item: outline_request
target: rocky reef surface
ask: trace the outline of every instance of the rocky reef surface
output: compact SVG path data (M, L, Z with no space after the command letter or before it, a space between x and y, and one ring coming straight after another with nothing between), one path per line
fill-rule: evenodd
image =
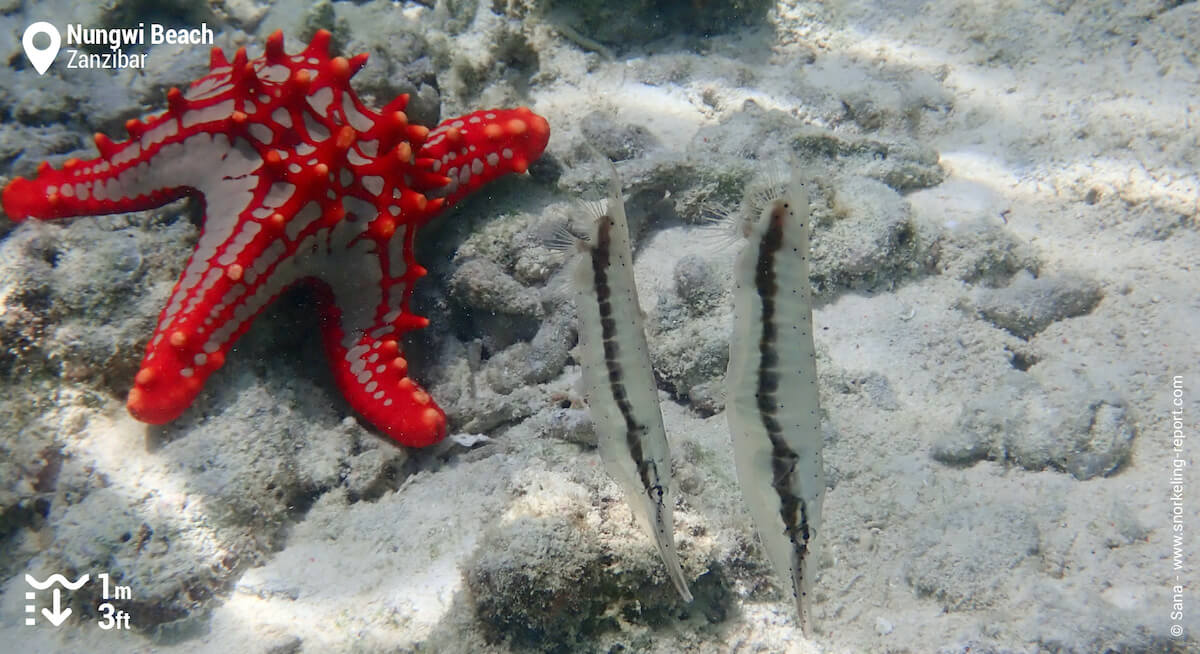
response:
M186 200L153 212L52 223L0 224L0 637L25 651L480 652L1185 652L1198 646L1194 606L1173 637L1167 474L1174 458L1195 462L1194 448L1171 452L1172 376L1182 376L1184 414L1200 416L1195 258L1200 249L1200 154L1195 135L1200 18L1197 3L918 3L905 12L886 2L706 3L566 3L547 0L443 0L418 3L225 0L164 5L123 0L96 6L45 4L50 20L116 27L146 17L176 25L211 24L219 47L257 49L276 28L293 44L326 27L341 51L371 53L354 86L379 104L407 91L415 122L489 106L527 104L552 123L552 142L527 176L499 183L419 234L418 257L431 273L418 287L415 308L432 322L406 346L412 368L446 410L453 436L429 450L403 450L361 424L336 392L304 291L287 292L249 331L193 407L171 424L152 428L128 417L122 403L161 307L198 236L195 205ZM729 271L736 246L710 222L791 165L814 180L813 287L828 479L813 641L804 641L760 551L737 487L722 404L730 318ZM678 487L676 540L696 601L682 604L595 451L595 435L577 394L576 319L549 234L586 216L579 200L600 197L606 172L599 156L618 162L636 246L635 263ZM146 71L53 70L37 77L19 52L23 26L41 17L12 2L0 12L0 181L91 151L89 136L161 107L166 88L191 82L207 65L207 47L152 46ZM73 615L61 628L23 626L25 576L106 574L131 590L131 632L100 631L97 585L69 595ZM1200 526L1200 508L1189 505L1183 519Z

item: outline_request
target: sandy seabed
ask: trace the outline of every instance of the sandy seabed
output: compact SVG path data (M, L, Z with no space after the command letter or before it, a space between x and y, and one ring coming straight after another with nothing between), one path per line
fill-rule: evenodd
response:
M1200 409L1200 230L1200 7L1194 2L781 2L762 18L706 39L686 34L616 43L571 12L538 12L539 2L462 2L434 9L383 2L323 4L226 2L208 7L223 17L217 45L261 51L263 37L279 27L292 39L315 21L373 59L357 81L364 95L405 89L446 116L486 106L525 104L548 119L554 132L542 168L489 190L428 231L420 255L432 274L417 300L436 325L454 324L409 346L457 433L455 444L420 453L395 448L350 416L324 371L313 326L292 296L262 317L194 408L170 427L150 428L126 416L121 399L169 288L198 234L180 203L142 217L4 226L0 243L0 335L4 340L0 445L0 639L16 651L209 652L1186 652L1200 648L1193 546L1200 519L1194 434ZM713 242L702 216L710 205L733 207L752 180L791 164L813 179L815 316L828 471L813 640L804 639L761 554L737 488L721 400L732 245ZM600 189L596 150L618 161L638 239L635 261L675 464L677 541L698 600L682 606L598 458L584 412L569 407L577 377L571 320L554 276L562 260L536 238ZM91 156L85 135L161 105L164 87L189 83L207 57L179 47L139 74L34 74L13 64L3 71L1 147L7 175L28 174L41 157ZM62 628L25 627L24 574L110 572L132 587L133 632L101 631L87 599ZM36 16L15 6L1 18L7 62L19 61L19 32ZM486 361L473 373L469 341L482 338ZM73 20L65 3L50 20Z

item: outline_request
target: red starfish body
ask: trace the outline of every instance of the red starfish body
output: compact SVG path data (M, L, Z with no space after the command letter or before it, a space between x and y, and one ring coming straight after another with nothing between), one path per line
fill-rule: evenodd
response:
M229 63L219 49L213 49L210 73L183 91L171 89L166 113L126 123L130 138L119 143L97 133L98 159L68 160L60 170L43 163L34 179L15 178L3 191L4 211L14 220L108 214L155 208L191 193L204 198L205 216L201 237L160 316L126 406L137 419L158 425L174 419L193 403L209 376L222 365L230 348L271 301L290 285L305 281L317 290L324 344L338 385L353 409L394 439L409 446L427 446L445 436L445 414L411 378L399 342L401 334L429 323L409 310L413 283L427 272L413 259L414 232L441 211L489 181L511 172L522 172L541 154L549 138L549 123L527 109L481 111L445 121L432 130L409 122L404 112L408 97L401 95L377 113L361 104L348 80L365 64L367 55L329 58L329 32L319 31L304 52L288 55L280 31L267 38L263 57L249 61L243 47Z

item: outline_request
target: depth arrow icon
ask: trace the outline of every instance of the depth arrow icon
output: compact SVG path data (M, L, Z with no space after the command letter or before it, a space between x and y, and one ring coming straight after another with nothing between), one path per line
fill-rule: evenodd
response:
M73 611L70 607L63 609L61 607L61 591L57 588L53 590L53 612L49 609L43 608L41 611L45 618L51 622L56 627L61 625Z

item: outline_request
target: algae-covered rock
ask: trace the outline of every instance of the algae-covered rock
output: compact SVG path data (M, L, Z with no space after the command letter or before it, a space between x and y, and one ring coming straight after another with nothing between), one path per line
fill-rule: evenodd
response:
M516 499L499 521L481 537L474 556L465 564L464 573L468 600L479 623L490 642L508 642L517 647L544 652L589 651L589 645L608 635L625 639L639 627L662 628L681 620L721 621L726 616L732 598L720 564L706 559L714 555L707 538L688 534L689 517L677 514L676 541L695 599L691 604L683 603L667 576L656 548L642 536L616 486L603 477L569 478L557 473L523 474L512 489Z
M905 201L895 190L880 182L865 177L849 176L836 181L830 193L831 218L814 228L811 276L818 295L828 297L838 290L863 288L872 289L893 285L900 279L926 273L932 268L932 254L912 223L911 213ZM817 197L814 202L820 203L823 198Z
M1031 370L1048 379L1045 383L1032 374L1014 371L1003 377L985 394L966 403L953 427L933 445L932 454L935 459L953 465L971 464L984 459L1009 462L1028 470L1035 471L1049 468L1067 472L1079 480L1112 474L1128 461L1137 429L1124 402L1119 398L1094 386L1086 376L1073 375L1076 383L1065 385L1055 383L1055 365L1036 366Z
M736 28L762 23L774 3L764 0L729 0L720 2L680 0L661 2L650 0L638 0L616 4L610 2L545 0L552 20L561 22L588 39L615 46L624 46L665 37L678 32L706 35L728 32Z
M996 326L1007 330L1020 338L1028 340L1057 321L1088 314L1097 306L1103 297L1103 292L1098 282L1076 275L1065 274L1034 278L1028 275L1017 276L1008 287L997 289L985 289L979 293L975 305L980 315Z

